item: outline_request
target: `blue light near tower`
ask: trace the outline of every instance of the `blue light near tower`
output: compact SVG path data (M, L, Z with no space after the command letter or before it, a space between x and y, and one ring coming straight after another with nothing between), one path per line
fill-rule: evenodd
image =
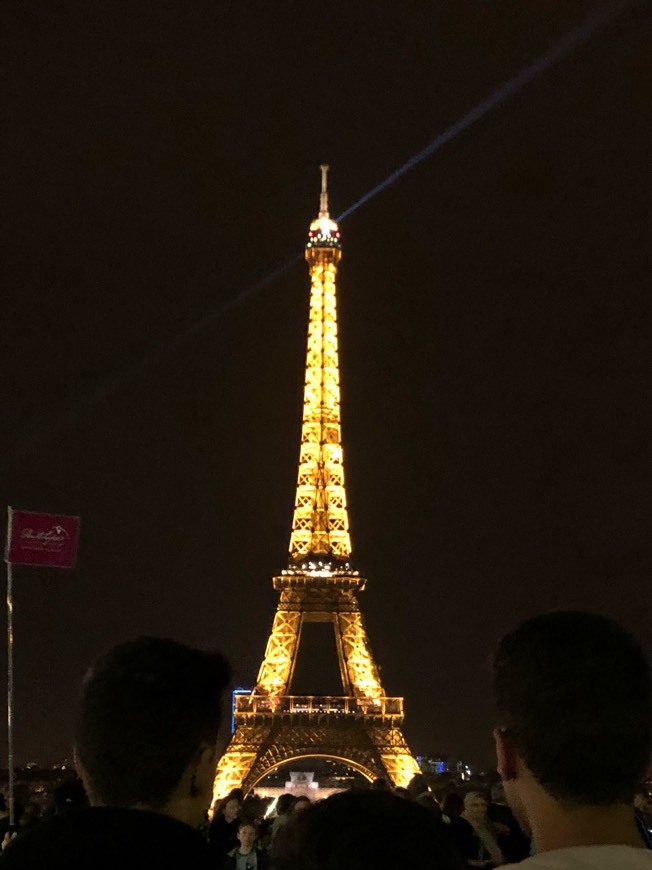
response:
M231 725L231 734L233 734L235 730L235 722L236 700L237 695L250 695L253 689L238 687L232 691L232 702Z

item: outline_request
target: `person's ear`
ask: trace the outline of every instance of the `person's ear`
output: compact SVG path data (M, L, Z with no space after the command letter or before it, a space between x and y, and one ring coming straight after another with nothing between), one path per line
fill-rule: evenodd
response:
M196 762L192 771L189 787L189 797L198 797L203 794L212 794L212 788L216 770L216 749L215 745L204 744L200 750L196 758Z
M508 731L503 728L495 728L493 734L495 743L497 763L497 769L502 780L507 781L515 779L518 771L517 754L516 749Z

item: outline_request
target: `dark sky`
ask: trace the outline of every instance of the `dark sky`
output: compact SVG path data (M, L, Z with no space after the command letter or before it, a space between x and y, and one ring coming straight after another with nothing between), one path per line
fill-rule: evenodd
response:
M319 162L330 162L332 212L345 209L598 7L591 2L347 2L216 2L60 3L5 0L2 11L3 142L0 163L5 219L2 292L0 505L82 515L79 567L74 571L15 569L16 760L49 762L69 755L79 681L88 662L111 644L143 632L226 650L243 685L254 681L277 601L270 577L285 565L298 456L308 296L307 269L302 262L180 343L175 338L300 252L318 205ZM491 707L485 661L497 637L521 618L553 607L586 607L616 616L651 649L650 275L650 4L634 2L580 48L344 221L339 288L344 442L355 566L370 579L360 601L387 692L406 696L406 734L415 752L456 752L480 764L490 759ZM318 688L319 668L306 657L303 676Z

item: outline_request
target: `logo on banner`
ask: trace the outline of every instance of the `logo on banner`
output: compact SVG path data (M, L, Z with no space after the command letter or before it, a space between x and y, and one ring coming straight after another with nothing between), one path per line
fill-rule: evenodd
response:
M70 536L61 525L55 525L47 531L40 531L30 528L26 528L22 530L20 535L23 548L54 553L60 553Z
M79 517L35 513L26 511L11 511L11 537L8 543L6 560L13 564L40 565L54 567L73 567L76 560L77 542L79 530Z

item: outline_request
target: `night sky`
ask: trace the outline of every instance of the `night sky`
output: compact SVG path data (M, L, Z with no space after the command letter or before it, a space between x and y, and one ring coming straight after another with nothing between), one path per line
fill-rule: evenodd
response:
M4 0L0 32L4 114L0 165L4 218L0 418L0 506L82 515L82 530L77 570L15 568L15 760L48 763L69 756L80 678L93 657L118 641L150 632L227 652L240 685L253 685L277 604L270 577L286 565L298 456L309 285L306 264L299 261L256 293L245 292L300 253L318 207L319 163L330 162L331 213L339 214L596 9L598 4L471 0L329 3L213 2L59 3ZM480 765L490 761L492 716L486 661L498 636L525 616L558 607L588 608L616 616L652 651L650 332L650 4L633 1L583 45L343 222L339 294L343 432L355 567L370 579L360 602L387 693L406 696L405 734L415 752L458 754ZM302 666L303 690L324 691L325 672L307 644Z

